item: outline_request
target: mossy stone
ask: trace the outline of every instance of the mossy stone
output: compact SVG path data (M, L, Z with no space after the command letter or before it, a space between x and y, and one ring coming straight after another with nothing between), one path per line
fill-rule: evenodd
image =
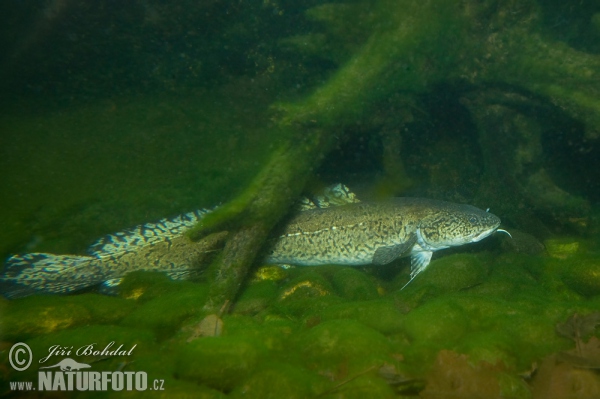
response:
M582 245L580 241L574 238L564 237L562 238L558 238L548 239L544 241L544 243L546 250L550 256L559 259L565 259L580 253Z
M514 352L513 338L501 330L495 329L491 331L479 331L466 335L457 347L458 352L468 354L470 360L475 363L485 362L491 365L501 364L505 367L513 371L523 371L516 369L516 357L520 355Z
M200 314L202 311L201 306L204 302L208 294L208 288L206 284L192 284L185 289L181 289L177 292L173 292L157 297L146 302L122 320L121 324L127 326L133 326L151 329L156 332L159 338L166 338L175 332L176 330L186 318Z
M232 311L236 313L252 315L266 309L277 297L279 293L279 288L277 282L272 280L265 280L261 281L253 282L243 290L240 296L235 302L233 306Z
M392 349L390 341L380 333L354 320L331 320L323 322L312 328L298 333L294 340L294 350L300 353L305 365L311 369L316 368L323 371L333 372L341 367L352 373L363 371L378 364L383 364L384 360L389 360L388 356Z
M233 398L253 398L276 399L284 398L295 399L301 399L311 397L317 397L330 383L325 378L298 366L282 363L272 362L260 368L248 378L240 383L229 396Z
M338 319L349 319L357 321L384 334L391 334L400 331L402 328L403 315L398 308L392 301L383 299L368 301L357 301L330 306L322 311L319 315L323 321Z
M570 262L566 268L562 272L562 281L572 290L587 297L598 295L600 295L600 257L584 259L582 259L576 262Z
M288 320L273 320L260 322L253 318L247 316L235 315L223 317L223 336L242 337L255 340L256 343L269 350L279 350L284 351L286 348L286 341L298 328L298 324Z
M136 305L118 298L95 294L85 294L74 296L33 296L14 300L7 303L2 317L2 337L7 340L18 339L22 340L38 335L50 333L91 323L98 324L105 324L118 322L133 310Z
M344 298L351 300L365 300L374 299L379 297L377 286L373 280L373 278L365 273L350 267L340 267L333 276L332 280L332 284L337 294Z
M196 283L189 281L173 280L164 273L145 271L136 271L126 275L118 287L118 295L123 298L135 300L139 302L145 302L157 297L187 289L192 290L196 287Z
M187 345L180 346L176 352L175 374L177 378L193 382L226 392L230 391L252 374L259 363L265 357L266 352L262 344L246 337L223 336L221 337L203 337L193 341Z
M333 387L319 396L320 398L341 399L339 398L348 399L377 398L388 399L398 398L392 387L384 379L377 375L378 368L374 367L369 373L362 375L349 375L345 378L340 378L332 383Z
M437 288L444 291L457 290L464 288L473 286L482 282L486 277L489 271L489 260L482 256L467 254L451 254L453 255L444 256L437 260L429 266L427 275L419 276L423 280L420 283L432 284ZM417 283L417 281L413 281L411 284Z
M447 298L438 298L419 307L413 310L404 317L403 324L403 328L407 335L414 341L431 342L441 346L450 345L456 342L469 330L471 323L469 316L462 307L454 301Z
M315 271L308 270L301 273L282 288L279 292L279 299L272 304L271 311L280 314L293 317L301 317L316 313L332 305L343 302L343 299L333 293L333 288L327 279Z

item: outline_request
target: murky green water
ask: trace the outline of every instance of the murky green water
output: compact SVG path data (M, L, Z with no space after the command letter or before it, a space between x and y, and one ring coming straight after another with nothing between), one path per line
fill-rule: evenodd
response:
M343 181L362 198L375 200L393 196L421 196L491 208L513 237L496 234L479 243L435 253L431 265L403 291L411 266L406 257L385 266L348 267L330 266L285 268L254 263L236 297L215 314L202 309L210 296L211 272L196 281L173 281L161 273L136 272L127 276L115 296L102 295L94 288L68 296L35 295L14 300L0 299L1 331L0 394L12 397L119 397L123 396L293 398L319 397L530 398L600 398L600 226L600 129L600 56L600 7L590 0L569 6L547 1L503 2L491 1L445 2L381 1L344 3L142 1L134 3L14 0L1 4L0 176L0 254L4 258L17 253L83 254L95 239L132 226L245 197L245 190L283 146L302 147L319 134L332 138L323 158L316 155L307 188ZM72 374L53 365L66 358L90 366ZM33 363L24 371L16 371L29 354L17 351L17 342L29 346ZM281 184L281 190L301 191L302 179ZM91 373L110 372L111 380L89 380Z

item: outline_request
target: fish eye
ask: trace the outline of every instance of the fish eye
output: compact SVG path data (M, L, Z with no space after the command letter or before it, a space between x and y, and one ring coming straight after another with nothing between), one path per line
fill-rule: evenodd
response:
M468 217L470 218L468 219L470 223L474 224L477 223L477 218L474 216L470 216L472 217Z

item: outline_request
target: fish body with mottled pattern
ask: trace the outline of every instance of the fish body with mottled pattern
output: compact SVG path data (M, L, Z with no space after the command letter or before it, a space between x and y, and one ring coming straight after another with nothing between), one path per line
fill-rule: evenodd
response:
M103 237L90 247L87 255L60 255L45 253L30 253L22 255L14 255L7 260L4 273L0 277L0 291L6 298L17 298L39 293L58 294L65 294L98 285L105 292L110 292L126 274L135 271L156 271L165 273L174 280L192 279L200 274L204 263L223 243L226 233L214 234L209 239L198 242L191 241L184 233L201 219L209 210L203 209L181 215L171 219L164 219L156 223L149 223Z
M267 263L302 265L318 265L329 264L352 265L386 264L400 257L411 256L412 274L413 278L429 264L433 252L450 247L476 242L488 236L498 229L501 221L497 216L469 205L419 198L396 198L379 202L361 202L322 209L318 208L298 213L287 222L281 233L272 245L266 259Z
M308 205L314 209L300 211L290 218L269 241L270 246L264 261L272 264L313 265L333 264L348 265L386 264L400 257L411 256L411 280L429 264L433 251L478 241L488 236L498 229L501 221L494 215L471 206L427 199L398 198L380 202L361 202L342 184L325 189L325 195ZM11 256L7 261L4 273L0 277L0 292L10 299L38 293L63 294L98 285L113 288L128 273L139 270L164 272L174 279L187 279L199 274L209 255L222 247L226 233L219 233L197 243L188 239L184 233L203 218L210 210L198 210L175 218L147 224L104 237L91 246L88 256L35 253Z

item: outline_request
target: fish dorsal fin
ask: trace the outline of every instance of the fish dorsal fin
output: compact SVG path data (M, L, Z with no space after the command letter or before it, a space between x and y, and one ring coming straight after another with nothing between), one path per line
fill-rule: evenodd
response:
M166 218L154 223L148 223L105 236L91 245L88 251L91 255L96 257L111 256L132 250L135 246L146 245L151 245L174 237L180 235L188 229L195 225L203 216L212 211L207 209L201 209L178 216L170 219Z
M322 192L315 194L312 199L304 197L300 199L298 209L301 211L319 208L327 208L331 206L336 206L360 202L356 195L348 187L341 183L338 183L324 188Z

